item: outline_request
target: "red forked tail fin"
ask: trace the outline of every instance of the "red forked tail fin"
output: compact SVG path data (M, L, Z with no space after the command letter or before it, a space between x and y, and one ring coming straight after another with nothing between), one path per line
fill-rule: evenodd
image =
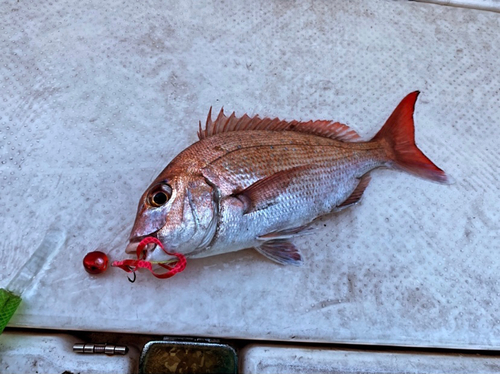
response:
M442 183L450 183L444 171L439 168L428 158L422 153L415 143L413 114L416 100L420 92L416 91L407 95L396 108L379 132L375 136L372 140L383 142L385 147L388 147L388 153L392 155L390 160L396 166L409 172L421 177Z

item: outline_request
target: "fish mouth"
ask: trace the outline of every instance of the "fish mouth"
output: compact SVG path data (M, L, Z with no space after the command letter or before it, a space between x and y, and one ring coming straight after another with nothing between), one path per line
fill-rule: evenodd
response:
M126 254L137 254L137 248L139 244L144 238L151 237L157 238L157 232L159 231L156 231L147 235L146 235L134 237L129 239L129 243L125 249ZM153 243L149 243L144 249L142 255L143 259L145 259L149 256L151 252L153 252L157 245Z

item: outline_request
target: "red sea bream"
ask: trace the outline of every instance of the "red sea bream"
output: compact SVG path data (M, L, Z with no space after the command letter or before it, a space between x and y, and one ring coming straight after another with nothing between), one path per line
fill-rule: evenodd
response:
M347 207L359 201L370 180L370 170L381 167L407 171L420 177L443 183L447 182L447 175L429 160L415 145L413 116L414 106L419 93L413 92L404 98L375 137L368 141L362 141L357 133L345 125L329 121L315 121L303 122L245 116L238 118L233 114L227 118L222 110L214 122L209 113L205 128L200 127L198 134L199 141L182 151L159 175L141 197L127 252L135 253L136 245L146 236L156 236L168 250L184 254L188 258L199 258L253 247L268 258L282 264L301 265L302 255L292 242L293 237L302 233L315 218ZM146 259L152 261L165 261L170 257L154 246L147 251Z

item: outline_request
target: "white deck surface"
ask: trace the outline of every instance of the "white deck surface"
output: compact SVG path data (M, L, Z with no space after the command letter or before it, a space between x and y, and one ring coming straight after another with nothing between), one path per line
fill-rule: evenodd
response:
M9 1L1 4L0 45L0 202L2 239L0 249L0 287L5 287L43 238L53 221L68 230L68 243L35 280L11 324L15 326L325 342L500 349L500 202L499 198L500 82L500 17L498 13L402 1L199 1ZM331 119L349 124L368 140L375 133L402 98L414 89L422 90L415 113L417 143L425 153L457 181L452 186L442 186L393 171L376 171L360 205L319 221L316 234L296 241L307 259L303 268L278 266L251 250L189 262L185 272L166 281L139 272L136 284L129 283L124 272L115 268L100 276L89 276L82 268L83 255L100 247L114 260L121 259L140 195L155 175L180 151L195 141L198 119L204 119L210 106L236 112L295 119Z
M440 374L445 373L461 374L480 373L497 374L500 369L500 359L496 357L462 354L449 355L417 352L392 352L360 351L344 349L325 349L315 348L265 345L263 346L247 346L241 354L241 372L245 374L272 374L277 373L300 374L311 374L315 373L332 374L344 373L373 374L403 373L408 374Z

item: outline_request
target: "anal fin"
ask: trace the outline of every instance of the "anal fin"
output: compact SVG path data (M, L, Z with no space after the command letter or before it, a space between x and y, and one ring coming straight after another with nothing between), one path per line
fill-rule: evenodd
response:
M359 182L357 186L352 193L342 204L338 205L338 208L344 208L357 203L361 198L371 179L372 178L368 175L370 174L366 174L361 177Z
M303 263L301 254L299 250L290 242L286 240L278 239L276 240L270 240L263 243L260 247L256 247L257 251L268 258L283 265L288 265L301 266Z

